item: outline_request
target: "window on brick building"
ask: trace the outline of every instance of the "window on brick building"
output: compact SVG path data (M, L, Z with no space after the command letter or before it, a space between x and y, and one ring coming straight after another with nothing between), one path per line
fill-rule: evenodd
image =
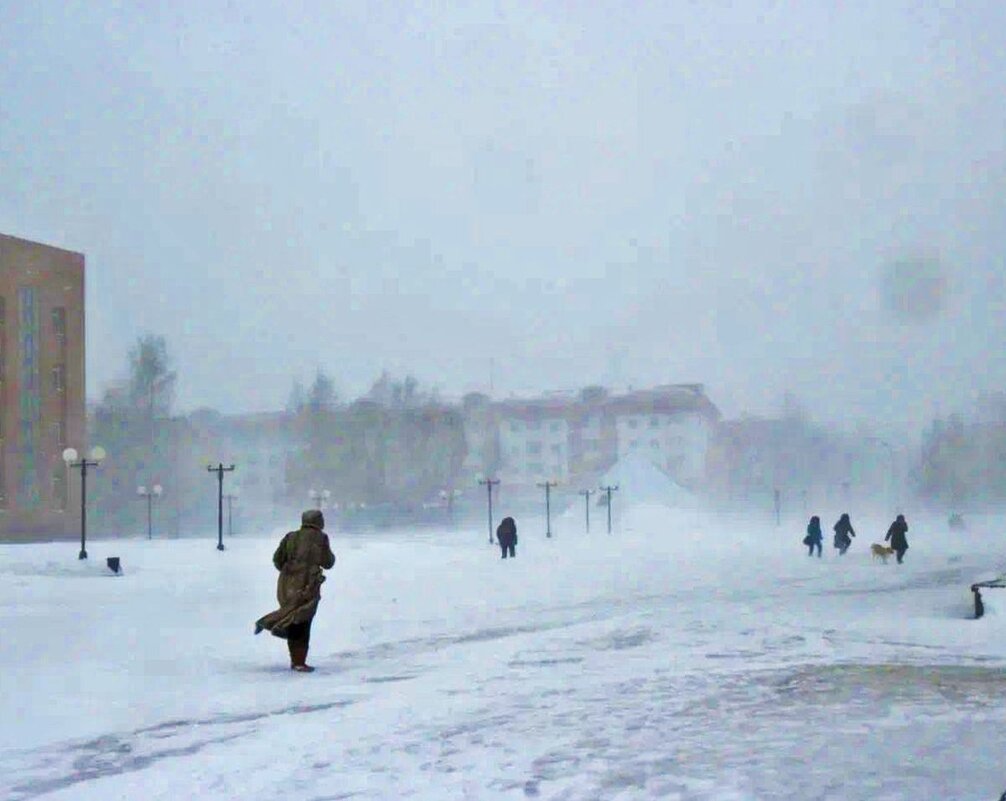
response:
M57 339L61 340L65 340L66 336L66 309L63 307L56 307L52 309L52 324L53 332Z
M52 388L54 392L61 392L65 391L65 369L64 365L60 364L53 367L51 373Z
M66 477L62 471L58 470L52 474L51 483L53 507L57 510L62 511L66 510L68 503Z
M66 447L66 437L65 424L62 420L52 423L52 427L53 439L58 449L61 451Z

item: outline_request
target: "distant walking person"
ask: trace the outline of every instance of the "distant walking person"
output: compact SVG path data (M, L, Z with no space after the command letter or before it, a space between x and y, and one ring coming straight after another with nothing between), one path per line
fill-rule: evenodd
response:
M312 672L314 668L306 664L310 638L311 625L321 599L320 586L326 580L321 570L333 568L335 557L331 549L328 536L323 530L325 522L322 512L316 509L303 512L301 528L284 536L273 556L273 563L280 572L277 584L277 596L280 608L262 617L256 622L255 635L267 628L273 635L287 640L292 669L299 672Z
M833 527L834 533L834 547L839 550L839 555L844 555L852 543L852 537L855 537L855 532L853 528L848 513L843 513L840 518Z
M808 556L813 556L816 547L818 557L821 558L822 554L822 546L823 536L820 524L820 518L817 516L812 516L807 527L807 533L802 542L809 547Z
M891 525L885 537L885 541L890 541L891 545L895 552L898 564L902 564L905 552L909 548L906 535L908 530L908 526L903 515L899 514L896 519Z
M506 559L508 556L515 557L515 547L517 543L517 531L515 522L512 517L505 517L499 525L496 532L497 540L501 548L501 558Z

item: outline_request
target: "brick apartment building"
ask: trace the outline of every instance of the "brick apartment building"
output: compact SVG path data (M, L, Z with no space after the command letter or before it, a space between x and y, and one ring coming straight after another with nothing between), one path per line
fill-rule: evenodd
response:
M79 491L60 455L68 445L83 450L85 435L84 283L85 261L81 254L0 234L0 540L27 540L71 536L78 531L79 517L73 510L79 505Z

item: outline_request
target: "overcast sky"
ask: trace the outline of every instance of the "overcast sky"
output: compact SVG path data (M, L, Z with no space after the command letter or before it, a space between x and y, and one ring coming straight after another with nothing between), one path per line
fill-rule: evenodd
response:
M282 407L294 376L309 380L318 366L331 373L344 397L363 393L381 369L411 373L448 396L488 387L491 356L496 395L584 386L702 382L726 415L773 412L790 391L820 420L912 421L969 407L980 392L1006 387L1006 109L1003 3L836 3L621 3L385 3L227 2L117 3L0 2L0 231L84 252L87 258L88 392L92 398L125 370L126 352L143 331L165 335L179 375L178 405L240 411ZM925 259L927 284L906 280L889 266L905 259Z

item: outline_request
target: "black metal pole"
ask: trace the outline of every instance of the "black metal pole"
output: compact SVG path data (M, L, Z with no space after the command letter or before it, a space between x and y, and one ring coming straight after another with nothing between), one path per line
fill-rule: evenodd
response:
M609 485L607 486L603 486L599 489L606 492L607 496L607 533L610 535L612 531L612 520L611 505L612 492L618 490L618 485L613 486Z
M152 503L153 493L147 493L148 519L148 540L152 540Z
M547 527L546 536L551 539L550 520L550 486L546 481L546 521Z
M499 479L480 479L478 483L487 486L489 540L489 544L494 544L492 506L492 487L500 483Z
M78 558L81 560L89 558L86 551L86 476L88 463L86 459L82 459L80 463L81 475L81 547Z
M493 531L492 498L492 482L487 482L488 498L488 517L489 539L490 544L494 544Z
M537 485L540 487L544 487L545 491L546 511L546 537L550 539L552 535L550 525L550 491L551 487L556 486L557 482L546 481Z
M215 467L211 465L207 467L208 472L217 472L218 482L218 541L217 550L221 551L225 550L223 543L223 477L225 472L234 471L235 467L232 463L229 467L225 467L221 462Z
M590 529L590 518L589 511L590 507L589 503L591 494L593 494L593 490L587 489L578 493L585 497L585 511L586 531L589 535Z
M218 544L217 549L223 552L224 548L222 539L223 521L223 465L221 463L218 469Z
M607 490L607 532L610 536L612 530L611 521L611 489L610 486Z

